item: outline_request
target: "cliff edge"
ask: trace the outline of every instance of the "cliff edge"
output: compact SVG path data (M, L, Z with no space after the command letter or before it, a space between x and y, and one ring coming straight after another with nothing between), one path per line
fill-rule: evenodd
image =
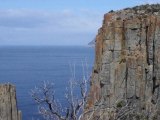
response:
M155 4L153 5L146 5L138 6L131 8L127 8L116 12L112 11L104 15L104 19L102 27L100 28L96 37L96 55L94 69L92 74L91 83L90 93L87 106L87 109L94 108L94 119L98 117L105 120L112 119L120 119L130 120L134 119L141 120L140 118L160 120L160 4ZM135 112L136 117L132 117Z
M16 90L14 86L9 84L3 84L5 85L0 85L0 120L22 120L21 116L21 112L19 111L18 111L17 107L16 94Z

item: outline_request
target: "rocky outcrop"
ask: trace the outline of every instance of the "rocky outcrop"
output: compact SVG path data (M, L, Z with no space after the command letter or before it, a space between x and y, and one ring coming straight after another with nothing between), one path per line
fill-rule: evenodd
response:
M95 46L95 42L96 42L94 38L92 41L88 43L89 46L94 47Z
M98 34L96 38L96 55L94 69L92 75L91 86L90 93L87 106L88 109L100 104L104 106L104 108L110 108L124 101L131 104L135 107L136 111L140 113L145 113L147 119L151 119L154 117L159 120L160 120L160 102L160 4L154 5L148 5L138 6L133 8L129 8L122 10L114 12L112 11L104 15L104 19L102 27L99 29ZM106 120L107 120L107 117L101 117ZM114 113L118 113L115 110ZM122 101L118 103L117 101ZM155 113L153 114L149 113Z
M21 117L21 113L22 112L18 111L17 107L16 96L16 91L15 87L9 84L3 84L5 85L0 85L0 120L19 120L23 119Z

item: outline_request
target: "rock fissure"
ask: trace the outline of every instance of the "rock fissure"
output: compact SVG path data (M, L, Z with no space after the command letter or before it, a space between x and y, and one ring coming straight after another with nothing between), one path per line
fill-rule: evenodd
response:
M149 58L148 45L148 27L147 25L145 31L146 29L146 42L145 40L146 44L146 52L147 56L146 54L147 64L150 65Z

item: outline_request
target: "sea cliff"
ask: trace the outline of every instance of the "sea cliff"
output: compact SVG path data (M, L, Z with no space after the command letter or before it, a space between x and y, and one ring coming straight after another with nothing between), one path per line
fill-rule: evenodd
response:
M139 120L143 118L146 119L155 119L160 120L160 4L155 4L153 5L144 5L117 11L111 11L103 16L104 18L102 26L98 31L96 38L96 54L94 67L91 80L91 85L88 102L86 106L86 110L90 110L90 114L93 108L94 113L88 115L92 119L100 118L104 120L113 119L123 119L130 120L135 119Z
M22 120L22 119L21 110L20 112L17 108L17 106L16 91L15 86L8 84L4 84L0 85L0 120Z

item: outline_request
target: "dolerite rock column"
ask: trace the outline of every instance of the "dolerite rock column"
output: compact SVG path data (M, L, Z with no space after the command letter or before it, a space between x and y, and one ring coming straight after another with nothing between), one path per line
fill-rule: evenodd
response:
M89 109L97 105L101 102L106 108L110 108L116 104L117 100L124 100L126 101L133 100L137 110L140 114L143 111L150 113L155 112L160 115L160 4L154 5L148 5L138 6L133 8L129 8L122 10L114 12L112 11L104 15L104 19L102 27L99 29L98 34L96 38L96 54L95 63L92 75L91 82L91 87L87 107L85 108Z
M19 110L18 112L17 106L16 91L15 86L8 84L4 84L0 85L0 120L22 120L21 116L21 112Z

